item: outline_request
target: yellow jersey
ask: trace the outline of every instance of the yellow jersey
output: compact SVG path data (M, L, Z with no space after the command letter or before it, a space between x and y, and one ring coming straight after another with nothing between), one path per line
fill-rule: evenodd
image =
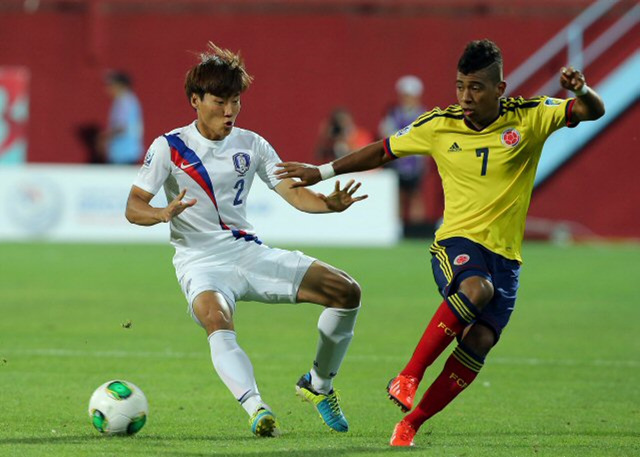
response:
M467 238L506 258L521 261L521 245L537 167L544 143L550 134L564 126L575 126L570 123L573 99L559 99L543 96L530 99L516 98L504 98L500 100L500 113L496 120L479 131L464 119L462 108L454 104L444 109L436 108L423 114L411 124L384 141L386 153L395 158L411 155L428 155L433 157L442 180L445 200L443 223L436 233L436 241L454 237Z

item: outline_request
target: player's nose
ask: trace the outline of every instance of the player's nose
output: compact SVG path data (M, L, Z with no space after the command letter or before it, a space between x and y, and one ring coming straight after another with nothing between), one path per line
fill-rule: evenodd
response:
M226 103L224 106L224 116L227 117L232 117L234 112L233 106L232 103Z

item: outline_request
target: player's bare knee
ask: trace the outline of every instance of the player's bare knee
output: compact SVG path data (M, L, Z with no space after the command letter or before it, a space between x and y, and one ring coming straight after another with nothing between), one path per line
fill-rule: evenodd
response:
M192 306L194 315L199 322L209 334L217 330L225 329L229 330L233 329L233 322L231 309L224 298L219 293L207 296L200 296L195 299Z
M494 293L494 288L492 283L488 279L477 276L473 276L464 280L460 285L459 290L477 307L481 309L492 300Z
M481 357L485 357L497 342L497 338L495 332L490 328L480 323L472 326L463 338L464 344L472 350L477 355Z
M345 308L352 309L356 308L360 305L361 301L361 288L357 281L350 277L348 277L347 296L345 303Z
M338 282L338 286L334 292L333 302L335 307L346 309L352 309L356 308L360 305L361 295L361 289L359 284L354 279L344 273Z
M207 318L204 323L205 327L209 333L218 330L226 329L228 330L233 328L232 321L230 317L226 315L221 311L217 310L218 311L213 311L207 315Z

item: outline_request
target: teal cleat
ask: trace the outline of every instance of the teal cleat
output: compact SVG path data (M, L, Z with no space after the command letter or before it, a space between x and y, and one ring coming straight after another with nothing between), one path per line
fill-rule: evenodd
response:
M251 428L253 434L259 437L275 437L279 435L278 425L274 414L270 411L264 408L260 408L252 415L249 421Z
M313 404L317 410L325 424L337 432L348 432L348 423L340 407L338 394L333 389L327 394L322 394L315 391L312 386L310 373L305 373L296 384L296 394L305 400Z

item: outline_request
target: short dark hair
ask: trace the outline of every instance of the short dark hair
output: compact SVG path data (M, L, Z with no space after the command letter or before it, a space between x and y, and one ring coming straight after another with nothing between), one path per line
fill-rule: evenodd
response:
M495 43L487 39L482 39L469 42L458 62L458 71L466 75L477 72L486 68L496 82L502 81L503 60L501 51Z
M201 100L206 93L225 98L244 92L249 86L254 78L246 72L244 62L239 53L234 53L226 49L219 48L213 42L209 42L207 51L199 55L201 61L187 72L185 80L185 91L188 99L191 100L191 95L196 94Z

